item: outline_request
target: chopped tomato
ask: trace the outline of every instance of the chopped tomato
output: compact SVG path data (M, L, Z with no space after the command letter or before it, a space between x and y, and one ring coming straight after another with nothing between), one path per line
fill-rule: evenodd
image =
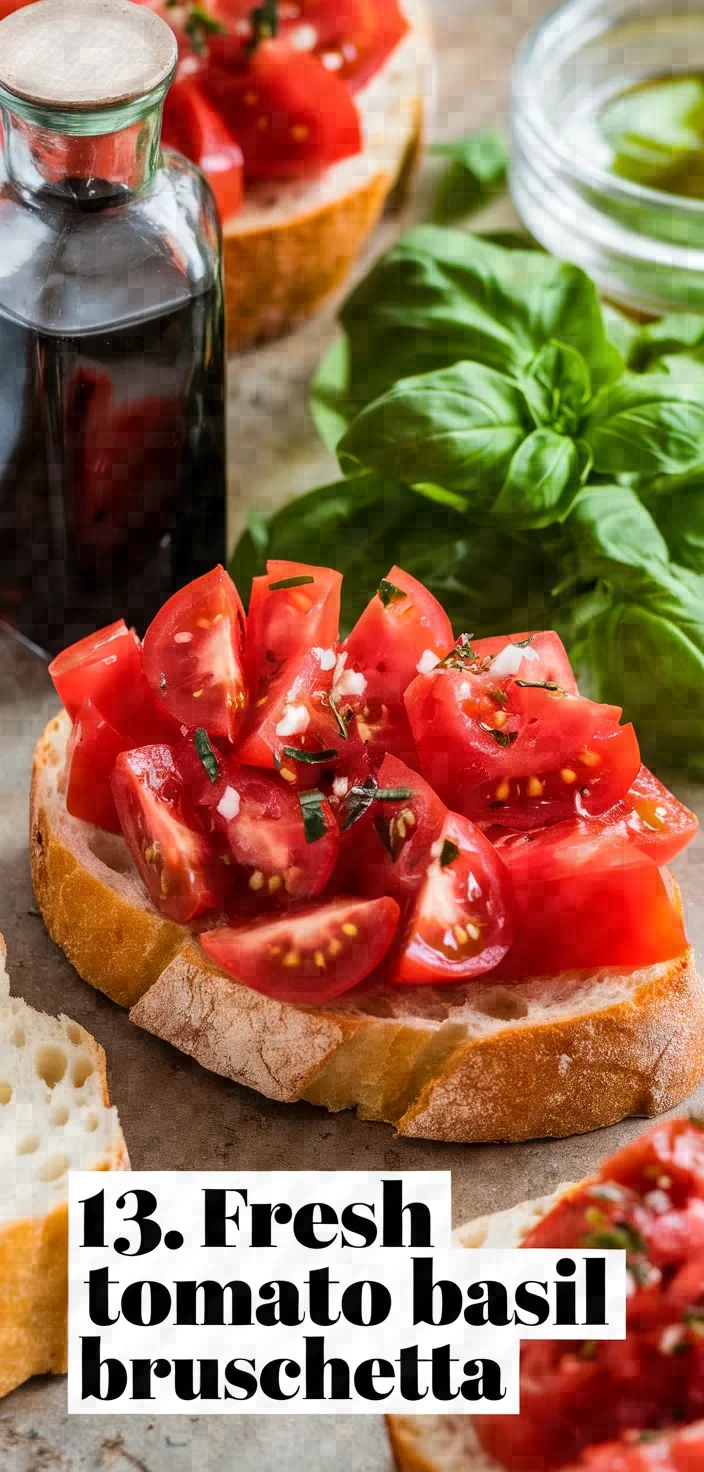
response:
M108 688L127 688L139 679L142 671L141 648L135 631L127 627L123 618L66 648L49 664L49 673L64 707L73 721L83 703L89 700L95 704L106 703L103 698Z
M520 679L555 683L568 693L578 694L578 686L566 650L559 636L553 630L485 638L471 641L471 647L476 657L477 672L490 673L496 681L512 675Z
M146 633L143 648L144 669L150 684L161 704L176 720L190 726L205 728L209 734L234 740L242 723L247 702L242 656L244 640L244 611L234 583L220 565L172 596L159 612Z
M409 30L409 26L396 0L297 0L299 16L289 22L291 29L290 40L295 41L296 31L300 35L303 27L314 27L317 34L315 48L327 69L346 81L352 90L360 88L378 71Z
M207 831L220 834L252 897L260 902L272 899L279 903L313 898L323 892L334 869L339 849L339 830L331 807L321 791L300 793L273 774L240 765L228 757L214 757L220 768L214 783L210 780L201 764L200 779L190 787ZM195 747L185 748L189 764L198 763ZM176 754L182 771L182 752Z
M372 760L380 761L388 751L414 767L418 765L414 743L403 701L405 691L424 666L436 663L452 649L453 637L450 620L433 595L411 576L394 565L343 645L345 657L345 678L350 688L347 704L359 717Z
M671 863L693 839L699 828L699 821L645 766L641 766L639 773L625 797L600 819L605 827L624 827L630 841L650 856L661 866Z
M98 709L108 723L125 738L122 746L168 743L178 734L178 728L155 698L143 672L141 646L134 629L128 629L123 619L66 648L48 668L58 694L71 719L75 720L82 706L88 701Z
M616 833L606 834L597 828L568 822L530 833L506 834L495 845L509 872L513 891L515 924L513 947L501 965L501 974L513 978L604 966L643 967L680 956L687 946L682 920L672 901L662 874L654 860Z
M640 770L640 752L632 725L619 726L621 711L567 692L555 682L496 675L495 668L477 674L474 652L457 651L443 669L418 677L406 692L405 700L424 775L444 801L477 822L492 823L516 829L532 829L557 822L577 813L590 816L604 812L624 797Z
M513 923L510 883L501 858L486 838L465 818L448 813L433 848L426 874L410 917L394 979L405 984L458 982L493 970L511 946Z
M301 786L316 786L325 772L334 771L342 758L352 760L352 745L348 734L343 736L331 705L334 671L326 665L327 651L315 650L299 657L289 659L251 708L241 743L237 749L237 758L242 764L280 771L284 781Z
M165 147L179 151L194 162L206 176L214 193L221 219L225 221L239 211L244 198L244 167L242 151L217 110L211 105L198 82L187 76L178 76L167 95L164 111L162 140Z
M272 560L267 563L267 574L253 579L247 622L245 661L250 688L255 700L260 697L288 660L319 650L322 667L335 668L339 623L342 576L332 570L288 561Z
M620 1441L585 1449L577 1466L588 1472L652 1472L693 1472L704 1472L704 1423L700 1423L663 1432L626 1432Z
M311 1006L328 1001L349 990L374 970L392 945L398 924L400 909L393 899L362 900L350 898L300 910L273 920L265 919L250 927L220 929L207 932L200 937L205 952L230 975L254 989L277 1000Z
M209 97L241 147L247 179L296 179L318 173L343 159L360 153L363 145L360 115L346 85L312 53L293 49L281 38L262 42L245 65L236 68L218 63L216 48L208 65L204 84Z
M88 699L77 713L67 751L66 766L67 774L66 803L67 811L74 816L108 831L119 833L121 828L111 789L110 779L117 757L126 747L126 740Z
M225 870L211 849L191 806L171 750L166 746L153 746L125 752L118 756L112 775L111 786L124 837L151 899L162 914L179 923L186 924L207 913L219 913L222 907L225 882Z
M376 776L350 789L340 808L340 822L349 825L342 834L350 842L352 859L356 864L363 891L372 896L389 894L402 903L412 900L425 880L432 848L439 836L447 810L422 777L393 756L387 755Z
M512 1472L542 1472L557 1465L590 1468L592 1472L639 1472L653 1466L692 1472L700 1465L693 1451L704 1445L700 1430L673 1429L672 1421L701 1421L704 1368L700 1329L704 1291L704 1134L697 1122L669 1119L604 1162L596 1177L570 1190L524 1239L524 1248L626 1248L631 1287L627 1304L626 1342L525 1342L521 1355L521 1413L514 1417L481 1416L475 1422L483 1449ZM655 1462L637 1460L650 1446L659 1448ZM662 1252L663 1223L669 1224L669 1250Z

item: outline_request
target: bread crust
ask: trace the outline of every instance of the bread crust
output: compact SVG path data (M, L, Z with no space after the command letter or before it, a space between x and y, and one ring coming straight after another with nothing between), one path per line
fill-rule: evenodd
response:
M5 1222L0 1227L0 1398L36 1374L66 1374L68 1347L68 1206L65 1199L43 1216ZM106 1109L110 1104L104 1050L85 1029L74 1023L78 1041L93 1059ZM118 1129L112 1150L96 1168L100 1170L127 1170L131 1167L122 1131Z
M248 190L243 211L224 225L224 267L228 349L239 350L280 335L315 312L342 285L376 227L387 203L400 208L408 195L421 150L425 113L425 86L432 48L424 0L404 0L403 6L412 30L357 99L363 123L364 153L307 186L255 186Z
M334 1111L355 1107L362 1118L389 1122L401 1136L467 1143L565 1136L608 1125L628 1115L655 1115L677 1105L693 1091L704 1071L704 992L691 949L671 962L634 972L581 973L498 985L489 978L465 988L362 989L325 1007L298 1007L269 999L234 981L210 961L190 931L162 919L151 906L122 841L68 816L62 790L63 763L70 724L64 713L48 724L35 753L31 803L31 861L36 898L51 934L85 980L131 1011L132 1020L214 1071L280 1102L307 1101Z

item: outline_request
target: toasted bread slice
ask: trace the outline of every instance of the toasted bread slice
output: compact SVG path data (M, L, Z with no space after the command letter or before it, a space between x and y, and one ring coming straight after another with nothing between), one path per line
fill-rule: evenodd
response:
M65 1373L67 1365L68 1250L67 1170L128 1169L129 1161L116 1110L109 1105L104 1051L83 1028L63 1016L58 1020L35 1011L20 999L10 998L5 967L5 945L0 936L0 1397L36 1374Z
M356 1107L361 1117L393 1123L400 1135L461 1142L514 1140L581 1133L633 1114L655 1115L683 1101L704 1073L704 992L691 949L671 962L639 970L607 969L507 983L481 979L461 988L417 987L362 989L322 1007L305 1007L277 1002L235 982L208 959L191 931L163 919L152 906L123 841L73 818L66 811L62 782L70 723L64 713L49 724L36 749L31 798L31 861L36 898L49 930L84 979L127 1008L135 1023L178 1047L206 1067L281 1102L308 1101L336 1111Z
M402 0L402 7L412 28L371 81L355 95L361 116L364 145L361 153L332 167L313 180L281 184L265 182L248 186L242 210L224 225L224 247L228 341L232 350L284 333L294 323L311 315L326 298L341 286L377 224L390 195L397 187L403 195L420 151L431 56L430 33L423 0Z

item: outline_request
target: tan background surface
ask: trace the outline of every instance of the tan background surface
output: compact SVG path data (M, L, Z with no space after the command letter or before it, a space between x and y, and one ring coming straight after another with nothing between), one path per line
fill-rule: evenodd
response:
M643 1124L636 1121L560 1144L547 1142L511 1147L458 1147L395 1141L389 1127L362 1123L350 1115L329 1116L306 1106L277 1106L201 1070L187 1059L129 1025L126 1016L83 984L47 937L32 900L27 853L27 794L33 744L54 707L46 670L37 659L9 641L0 641L0 927L7 939L13 989L47 1011L68 1013L90 1029L106 1048L113 1100L118 1104L134 1167L142 1169L226 1169L288 1168L451 1169L456 1221L548 1191L561 1180L580 1177ZM230 1418L65 1417L65 1382L36 1381L0 1403L0 1469L4 1472L268 1472L388 1472L388 1454L382 1423L377 1418ZM245 503L267 506L335 475L335 465L320 452L305 411L305 382L333 332L333 312L286 341L232 363L231 430L234 511L241 518ZM448 137L503 115L510 62L517 38L548 5L535 0L434 0L439 58L434 134ZM696 903L702 891L704 842L699 842L678 865L695 942L704 942L704 911ZM426 172L419 191L417 210L420 214L433 179ZM386 225L383 239L398 227Z

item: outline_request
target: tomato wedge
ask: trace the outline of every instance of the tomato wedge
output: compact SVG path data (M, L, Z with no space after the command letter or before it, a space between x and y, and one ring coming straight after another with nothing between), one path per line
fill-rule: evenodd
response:
M162 914L179 923L186 924L205 914L219 913L222 908L225 884L225 870L212 850L192 809L171 750L168 746L153 746L125 752L118 756L111 779L112 790L124 837L151 899Z
M352 744L348 734L343 736L330 703L334 672L328 665L327 651L316 650L300 657L287 660L281 673L273 679L251 708L243 736L237 750L237 758L243 764L281 771L284 781L304 787L318 786L324 772L335 771L341 758L352 761Z
M111 789L110 779L117 758L127 745L125 738L112 726L91 701L87 700L81 707L75 719L67 751L66 766L67 775L66 808L71 815L108 831L119 833L121 828Z
M671 863L694 838L699 829L699 820L645 766L641 766L639 773L625 797L599 820L606 828L623 827L630 841L650 856L661 866Z
M253 580L247 620L245 662L250 688L255 699L264 695L269 684L280 672L286 661L301 658L315 648L325 655L328 668L334 668L339 628L342 576L330 569L287 561L272 560L267 563L267 574Z
M512 904L509 880L501 858L486 838L465 818L448 812L432 850L431 860L409 920L394 978L398 983L411 984L460 982L493 970L510 949L513 927Z
M241 149L225 124L219 112L211 105L197 81L187 76L179 76L172 84L165 101L162 139L164 146L181 152L198 166L208 179L214 194L221 218L224 222L240 210L244 196L244 163Z
M247 180L276 179L297 179L318 173L343 159L360 153L363 145L360 115L345 84L312 53L295 50L282 38L261 43L245 65L235 67L219 64L215 47L204 83L208 95L242 149Z
M212 735L235 739L243 720L247 699L242 657L245 621L243 608L236 587L223 567L219 566L172 596L162 608L148 629L143 644L144 669L149 683L163 707L178 721L193 727L203 727Z
M193 772L194 760L200 767L200 777L189 785L207 832L221 836L253 900L263 902L273 899L277 904L309 899L323 893L335 866L339 849L339 828L326 797L319 791L300 792L273 774L240 765L230 758L214 756L220 770L214 783L210 780L195 754L194 745L177 751L177 762L184 776L186 763Z
M396 0L299 0L297 21L291 21L292 33L302 26L313 26L317 32L316 51L326 67L338 77L344 79L352 90L362 87L381 67L409 30L409 26Z
M573 816L601 814L623 798L640 771L640 752L632 725L619 726L621 711L567 692L555 682L507 676L496 679L494 670L475 674L476 662L473 649L468 657L459 650L442 669L418 677L406 692L405 700L424 775L445 802L475 821L519 829L538 828Z
M495 681L511 676L527 680L555 683L568 693L579 694L575 677L564 644L554 631L535 631L507 636L495 636L471 641L471 647L476 657L476 673L489 673Z
M567 822L541 831L504 835L495 845L508 870L514 897L514 939L512 949L501 964L500 974L513 978L535 975L553 975L574 969L592 969L604 966L639 967L669 960L682 954L687 944L682 920L674 906L662 874L654 860L626 840L619 832L605 833L597 826Z
M128 629L123 619L68 647L49 665L49 671L58 694L72 721L76 719L83 705L89 701L124 739L123 746L168 743L178 734L178 728L156 700L143 672L141 646L134 629Z
M387 755L377 775L351 788L340 807L339 816L343 829L343 843L346 839L351 847L351 861L355 863L362 891L370 896L391 895L402 904L413 900L425 880L432 848L440 834L446 814L445 807L422 777L395 757ZM401 794L395 801L394 793Z
M343 645L347 681L353 686L346 703L359 718L372 762L381 761L387 751L414 767L418 766L414 743L403 701L404 692L426 662L436 662L448 653L454 643L450 619L435 598L421 583L394 565Z
M273 920L267 919L248 927L211 930L200 936L205 952L231 976L260 992L281 1001L310 1005L326 1002L346 992L369 975L381 961L393 942L399 919L399 906L389 897L373 900L337 899L328 904L305 908Z
M127 627L123 618L66 648L49 664L49 673L63 705L73 722L84 702L89 700L95 704L107 704L105 696L108 689L128 688L139 680L142 673L141 647L135 631ZM114 702L112 695L109 697L111 708Z

